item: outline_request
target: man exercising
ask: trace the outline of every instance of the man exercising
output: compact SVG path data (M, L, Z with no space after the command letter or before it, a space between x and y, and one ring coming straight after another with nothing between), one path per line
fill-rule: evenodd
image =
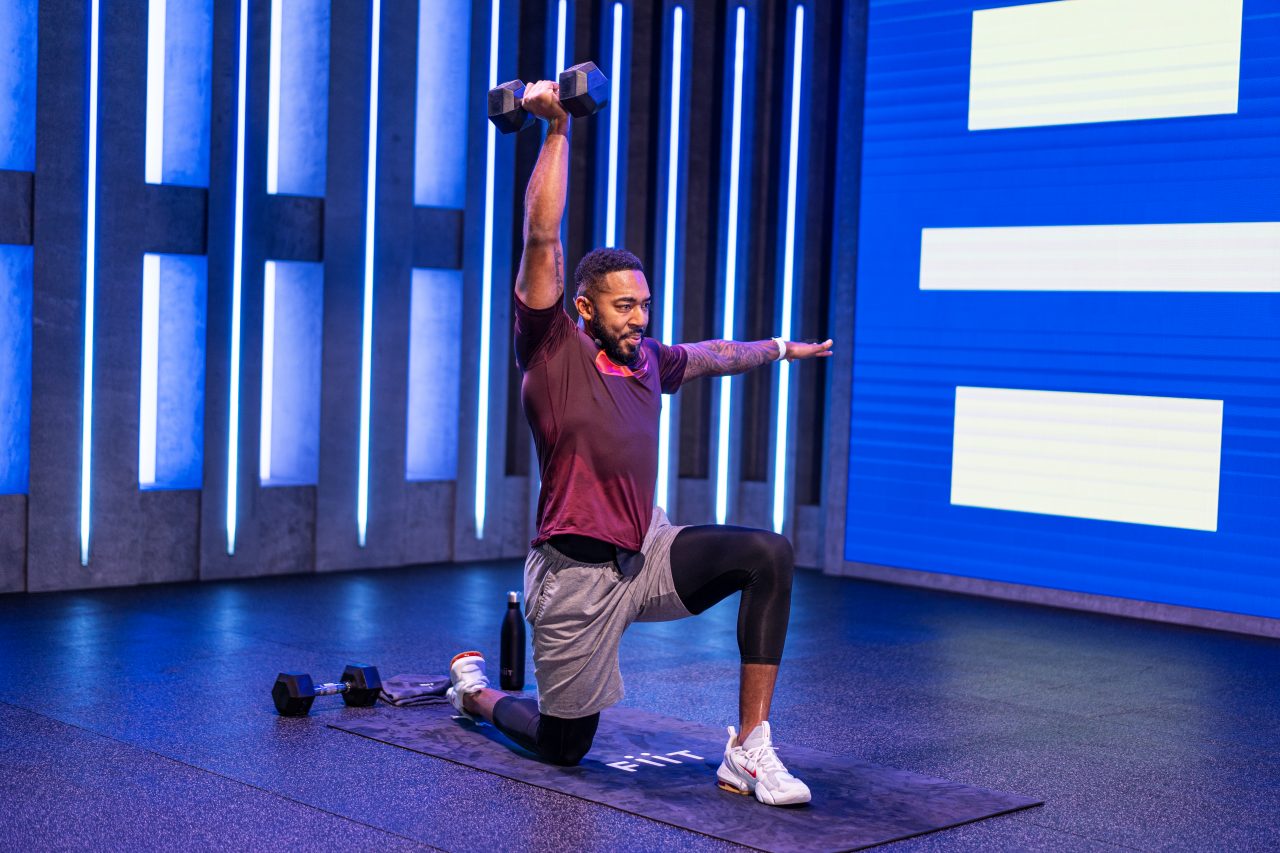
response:
M794 553L788 539L770 532L725 526L675 527L654 503L661 396L698 377L738 374L773 361L829 356L832 343L804 344L777 339L746 343L716 340L668 347L646 336L651 295L639 259L622 249L597 249L584 256L575 273L577 325L563 308L564 268L560 231L567 190L570 118L558 102L558 84L543 80L526 88L523 108L548 123L547 134L526 192L523 253L515 285L515 357L523 375L522 402L535 439L542 480L537 527L525 567L525 617L532 627L537 701L490 689L482 654L464 651L451 661L449 700L462 716L487 720L514 741L548 761L568 767L579 763L590 747L603 709L624 698L617 654L622 633L631 622L673 620L700 613L734 592L741 591L737 630L741 662L738 730L732 727L717 777L720 787L778 806L810 801L809 787L789 773L772 747L768 716L789 618Z

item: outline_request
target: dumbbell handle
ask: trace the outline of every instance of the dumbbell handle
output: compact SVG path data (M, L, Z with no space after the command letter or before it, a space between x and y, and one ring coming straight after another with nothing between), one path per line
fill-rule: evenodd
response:
M527 83L517 78L517 79L510 81L519 84L526 89L533 84ZM514 103L522 108L525 98L521 97L519 98L514 98ZM557 101L560 97L557 87ZM558 88L558 81L555 81Z
M346 693L352 686L346 682L338 682L336 683L326 683L315 685L315 696L335 695Z
M516 106L523 108L523 104L526 98L521 97L513 99ZM508 82L514 82L519 84L526 89L532 84L525 83L518 79Z

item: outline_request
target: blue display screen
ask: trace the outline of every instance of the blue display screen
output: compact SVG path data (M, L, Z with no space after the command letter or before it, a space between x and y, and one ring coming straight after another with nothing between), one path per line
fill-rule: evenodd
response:
M1274 4L1233 0L1072 0L1037 4L872 0L869 17L845 559L851 561L1280 618L1280 12Z

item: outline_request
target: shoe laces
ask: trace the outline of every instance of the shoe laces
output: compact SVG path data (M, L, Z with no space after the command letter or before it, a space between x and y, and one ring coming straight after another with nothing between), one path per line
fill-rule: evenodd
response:
M777 749L770 742L751 748L742 748L744 756L760 771L771 773L790 773L777 755Z

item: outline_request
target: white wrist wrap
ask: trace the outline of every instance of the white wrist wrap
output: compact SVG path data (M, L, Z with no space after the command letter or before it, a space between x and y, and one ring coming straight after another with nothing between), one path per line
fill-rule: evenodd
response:
M782 337L778 336L771 339L777 344L779 353L778 360L784 360L786 356L786 343Z

